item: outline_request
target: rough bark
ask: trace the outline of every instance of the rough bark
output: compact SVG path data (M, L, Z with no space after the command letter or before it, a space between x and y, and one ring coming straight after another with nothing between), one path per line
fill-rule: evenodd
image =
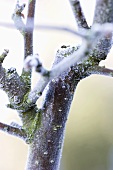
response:
M113 6L113 1L111 0L97 0L96 2L95 13L93 22L93 26L95 24L113 23L113 10L112 12ZM93 55L94 55L100 58L102 57L103 59L103 57L106 58L108 53L109 53L110 50L112 45L112 32L110 35L109 33L106 37L105 35L102 39L101 38L97 44L97 46L95 48Z

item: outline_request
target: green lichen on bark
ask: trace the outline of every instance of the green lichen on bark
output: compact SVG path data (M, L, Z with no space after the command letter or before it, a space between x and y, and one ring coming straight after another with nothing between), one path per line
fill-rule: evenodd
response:
M31 87L31 71L25 71L24 68L20 77L25 84L26 85L26 89L27 87L29 91Z
M30 144L30 142L31 144L34 138L35 134L35 133L40 127L41 126L42 110L39 109L38 111L37 107L34 108L31 108L30 110L26 112L20 113L22 115L20 115L23 121L23 125L22 127L25 131L27 135L27 138L26 143Z
M94 50L90 52L92 53L87 52L87 54L83 54L87 56L85 60L78 62L75 66L73 63L73 66L69 68L68 75L65 76L65 82L68 83L69 86L72 93L74 93L75 89L75 88L79 82L81 80L87 77L92 74L91 73L90 70L94 70L95 67L99 66L99 64L101 60L105 60L106 58L106 54L102 55L102 52L101 54L96 56L95 48ZM61 49L57 51L57 54L56 54L58 58L57 57L57 61L59 58L59 60L69 56L79 49L79 46L75 47L65 46L64 45L62 49L62 46Z
M22 122L22 128L25 133L26 139L25 138L26 143L31 143L34 137L35 133L36 129L37 131L41 124L41 115L42 113L40 109L39 111L35 103L29 102L28 98L31 87L31 81L30 72L23 72L23 73L20 77L17 72L15 68L11 68L7 70L2 67L2 65L0 65L1 74L0 77L1 82L0 86L2 90L3 90L7 93L9 101L9 104L6 106L12 109L14 109L18 112ZM4 58L4 56L1 57Z

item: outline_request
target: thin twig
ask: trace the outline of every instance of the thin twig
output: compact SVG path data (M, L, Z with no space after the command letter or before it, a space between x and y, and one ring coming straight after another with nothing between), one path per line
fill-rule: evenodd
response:
M39 24L37 25L38 24L34 25L34 28L36 30L45 30L52 31L50 30L60 31L64 31L72 34L76 36L78 36L82 38L83 38L84 34L81 33L83 32L79 32L73 29L66 26L59 26L55 25L57 26L53 25L55 26L49 25L41 25ZM10 23L2 22L0 22L0 27L11 28L11 29L15 29L14 25ZM30 31L33 29L32 25L30 24L31 25L27 26L27 30ZM30 17L29 20L31 21Z
M24 130L21 128L14 127L0 122L0 130L5 132L9 134L20 138L24 140L25 142L27 138L27 136Z
M36 3L36 0L31 0L33 1L29 1L28 7L28 11L26 24L25 28L26 26L26 31L24 37L24 59L29 55L33 54L33 38L34 22L35 8L36 4L35 6ZM31 81L31 70L26 72L23 68L21 76L25 78L23 79L28 81L26 82L29 82L30 85ZM29 27L29 26L31 26L30 30Z
M74 14L76 21L78 25L78 28L82 28L89 29L87 22L84 15L83 11L81 7L80 1L78 0L76 0L72 1L74 0L69 0Z
M28 7L28 11L26 25L26 32L24 38L24 58L25 58L29 55L33 54L33 34L34 26L34 22L35 8L36 0L31 0L33 1L29 1ZM30 29L28 28L31 27Z
M85 39L87 34L90 30L87 31L85 30L81 32L77 31L72 28L71 28L64 26L58 26L46 25L42 25L38 24L40 25L35 25L34 28L36 30L40 30L38 29L43 30L49 30L47 31L52 30L61 31L65 31L72 34L76 36L78 36L84 39ZM92 25L94 26L91 28L96 27L94 28L99 30L97 31L103 32L103 33L108 31L109 32L113 32L113 24L111 23L106 23L101 25L99 24ZM14 25L10 23L2 22L0 22L0 27L5 27L13 29L15 29ZM32 25L29 25L27 29L29 32L32 28Z
M94 67L89 68L87 72L88 72L89 75L93 74L97 74L107 76L113 77L113 70L112 69L104 68L106 67L97 66L96 67L92 68Z

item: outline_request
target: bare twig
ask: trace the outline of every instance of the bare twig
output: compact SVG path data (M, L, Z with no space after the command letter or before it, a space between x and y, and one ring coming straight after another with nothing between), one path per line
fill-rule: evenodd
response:
M28 7L28 11L26 25L26 32L24 38L24 58L25 58L29 55L33 54L33 34L34 26L34 22L35 8L36 0L31 0L33 1L29 1ZM30 25L31 27L29 30Z
M29 55L33 54L33 36L34 22L35 8L36 0L33 0L29 1L28 7L28 11L26 25L26 31L24 37L24 59ZM26 79L28 83L29 82L30 85L31 81L31 70L30 70L26 72L23 68L21 76L24 77L25 81ZM31 29L29 29L29 26L31 26Z
M90 76L92 74L96 74L103 75L113 77L113 70L112 69L104 68L106 67L97 66L96 67L92 68L94 67L89 68L87 72L88 72Z
M38 29L43 30L48 30L48 31L52 30L59 31L63 31L64 33L64 31L72 34L76 36L78 36L82 38L83 38L84 33L83 35L82 32L78 32L75 30L69 27L65 26L59 26L55 25L57 26L53 25L55 26L49 25L43 25L37 24L39 25L34 25L34 29L36 30L40 30ZM8 28L15 29L14 25L13 24L4 22L0 22L0 27L4 27ZM31 31L33 28L32 24L31 24L27 26L27 31ZM31 21L33 20L29 18L30 22Z
M69 0L74 14L76 21L78 25L78 28L82 28L89 29L87 22L84 15L81 7L80 2L81 1L77 0L72 1L74 0Z
M21 128L14 127L0 122L0 130L5 132L11 135L13 135L22 139L25 141L26 141L27 137L27 136L24 130Z

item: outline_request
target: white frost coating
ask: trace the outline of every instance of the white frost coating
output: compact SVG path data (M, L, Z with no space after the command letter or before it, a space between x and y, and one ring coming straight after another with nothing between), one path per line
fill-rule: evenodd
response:
M27 57L24 62L24 69L27 71L32 68L34 67L35 68L41 63L39 59L39 55L37 54L33 55L31 55L27 56Z
M36 159L35 164L38 165L39 163L38 159L37 161Z
M54 163L54 160L50 160L50 163Z
M45 150L44 155L47 155L49 153L46 151Z
M68 100L68 98L64 98L64 100Z
M107 34L112 33L113 29L113 24L105 24L101 25L97 24L93 26L91 30L85 31L81 34L85 35L83 37L84 42L83 40L81 47L79 49L69 56L64 58L61 62L55 65L50 72L49 76L42 76L38 82L35 88L31 91L29 95L29 99L31 103L33 102L35 103L40 96L41 94L44 90L49 81L57 77L64 71L70 67L77 64L83 60L86 59L87 55L84 55L89 52L91 52L88 50L92 50L95 46L97 42L98 38L104 35L109 35Z
M61 87L64 89L67 87L63 86Z

